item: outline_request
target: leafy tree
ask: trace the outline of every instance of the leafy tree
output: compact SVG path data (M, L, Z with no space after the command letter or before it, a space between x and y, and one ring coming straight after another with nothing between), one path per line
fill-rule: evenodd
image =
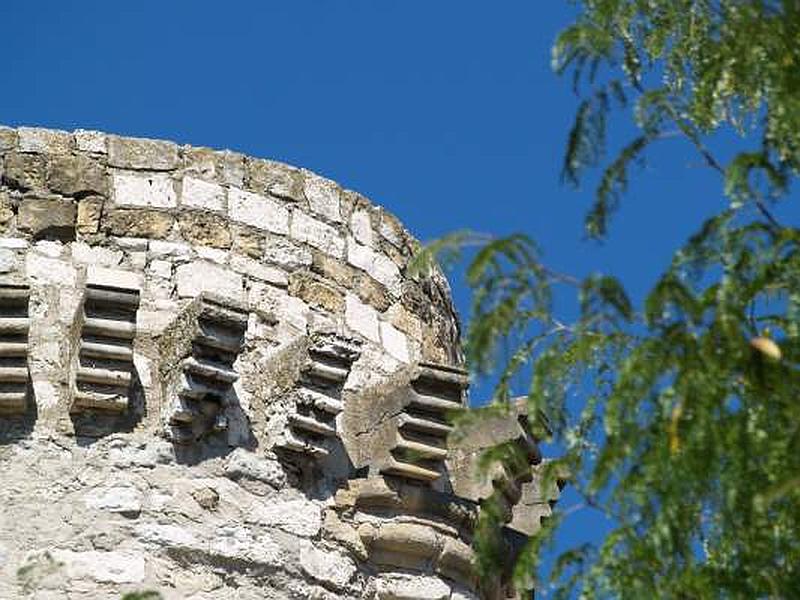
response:
M787 598L800 596L800 232L773 216L774 204L786 198L800 167L800 0L581 0L578 19L561 33L554 45L554 69L571 77L580 101L567 143L562 175L569 184L585 180L588 171L599 174L595 196L585 222L588 236L604 239L633 172L653 146L667 139L683 139L718 177L727 208L697 228L639 307L632 304L621 282L606 274L579 279L548 270L532 240L523 234L489 241L464 233L453 234L419 253L417 265L424 269L435 256L451 258L466 244L479 243L466 270L473 297L465 340L468 365L478 375L496 380L493 410L502 410L512 397L512 381L526 380L529 415L545 415L548 423L534 423L534 433L563 447L563 455L547 466L548 479L565 472L587 508L609 517L613 529L602 541L562 552L546 577L556 597L685 598ZM573 507L560 507L518 559L516 575L521 582L541 569L542 554ZM498 511L486 510L480 531L481 569L494 568L493 539ZM637 132L615 156L607 156L606 141L618 116L627 132L631 117ZM574 288L580 308L577 319L561 319L562 307L553 304L555 287ZM715 153L715 139L730 131L738 134L737 153L724 159ZM486 460L513 460L509 448L497 448Z

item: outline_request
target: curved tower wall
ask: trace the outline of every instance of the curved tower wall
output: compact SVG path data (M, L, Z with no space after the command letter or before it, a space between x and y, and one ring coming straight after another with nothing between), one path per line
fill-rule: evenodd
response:
M51 599L117 598L127 591L156 589L166 598L479 598L511 593L501 578L478 585L472 571L472 533L481 500L499 486L508 486L509 521L515 506L546 514L550 495L539 493L529 474L479 476L474 468L477 446L448 444L448 413L465 405L466 375L461 369L457 322L446 280L438 273L429 278L408 278L405 271L416 243L395 217L359 195L309 171L236 153L90 132L0 128L0 473L0 596ZM540 459L522 421L509 416L499 435L519 441L535 464ZM519 527L508 532L509 544L525 538Z

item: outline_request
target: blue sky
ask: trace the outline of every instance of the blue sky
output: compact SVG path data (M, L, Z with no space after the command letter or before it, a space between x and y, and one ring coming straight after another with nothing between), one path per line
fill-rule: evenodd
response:
M574 190L560 184L559 173L565 138L577 103L568 79L560 80L550 70L550 47L558 30L567 24L575 8L565 0L484 2L447 0L273 1L139 0L135 2L30 0L0 3L0 55L5 73L0 94L0 124L84 128L230 149L310 168L362 193L391 210L423 241L462 227L497 234L524 231L538 240L551 267L578 275L601 271L619 275L638 299L667 264L674 249L709 215L725 206L717 179L684 144L668 141L634 182L605 244L583 241L582 222L592 189ZM563 544L601 533L594 516L577 512L562 537ZM453 289L459 306L466 306L466 290L456 281Z

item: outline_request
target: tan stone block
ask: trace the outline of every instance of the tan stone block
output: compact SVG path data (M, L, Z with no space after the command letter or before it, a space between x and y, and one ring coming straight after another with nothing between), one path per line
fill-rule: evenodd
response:
M25 198L20 205L18 226L21 230L30 232L37 238L59 239L65 241L74 240L77 208L75 202L54 198L34 198Z
M246 163L246 188L257 193L266 194L286 200L295 201L304 201L304 184L302 174L299 169L275 161L247 158Z
M107 194L108 183L104 168L99 162L82 155L63 155L53 157L50 162L48 170L48 183L51 190L58 193L69 196L88 193L103 195Z
M246 226L234 223L230 223L229 227L232 235L232 251L238 253L255 258L259 259L264 256L265 248L265 240L266 234L262 231Z
M163 238L167 236L174 223L174 217L169 213L145 209L119 209L109 211L102 217L102 229L107 232L116 236L155 238Z
M312 305L333 313L340 313L344 312L345 302L344 295L329 284L311 273L305 272L298 272L289 275L289 290L290 294L299 298Z
M231 234L228 221L217 215L200 211L182 211L178 216L178 223L181 235L192 244L226 249L231 247Z
M90 196L79 201L77 211L77 231L81 234L90 234L97 233L99 229L104 201L103 197L95 196Z
M3 177L10 186L23 190L44 188L44 184L46 175L46 161L43 156L32 154L25 154L12 152L5 155Z
M178 161L177 145L171 142L156 140L110 136L107 141L108 149L108 161L111 166L129 169L145 169L157 171L177 169Z

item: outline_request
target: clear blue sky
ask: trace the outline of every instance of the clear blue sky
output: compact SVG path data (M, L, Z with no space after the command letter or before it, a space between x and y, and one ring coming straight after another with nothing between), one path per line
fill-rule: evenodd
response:
M638 299L667 264L674 249L710 214L723 206L718 181L683 144L669 141L636 179L604 245L582 241L582 221L592 190L574 190L560 185L559 174L564 142L577 102L568 80L560 80L550 71L550 46L575 9L565 0L507 0L503 2L391 0L191 1L26 0L0 2L0 54L4 76L0 89L0 124L94 129L236 150L309 168L360 192L391 210L423 241L462 227L498 234L524 230L541 242L551 267L578 275L601 270L619 275ZM577 512L561 542L600 535L593 515ZM466 291L456 282L454 290L458 304L465 307Z

